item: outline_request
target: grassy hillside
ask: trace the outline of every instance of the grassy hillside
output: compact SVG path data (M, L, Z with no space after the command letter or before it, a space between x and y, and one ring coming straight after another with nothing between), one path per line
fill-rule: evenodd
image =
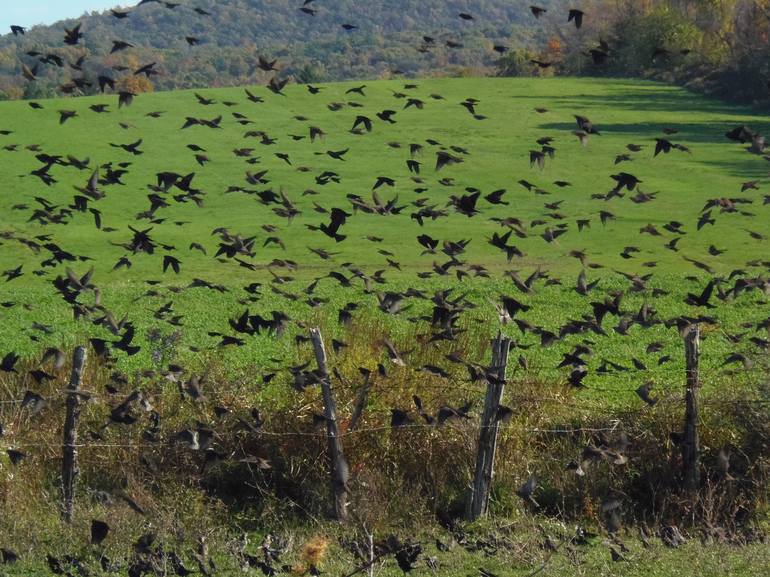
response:
M749 275L761 274L762 267L747 267L746 262L765 259L765 244L745 231L768 233L761 191L740 192L742 182L764 178L768 163L725 139L725 131L744 124L762 132L765 119L662 85L617 80L424 80L408 90L399 82L371 82L361 95L346 92L359 84L327 85L315 96L301 86L288 86L284 97L256 87L251 90L265 102L249 102L243 90L206 90L198 93L216 103L201 105L192 92L147 95L120 109L112 97L41 101L41 111L20 102L2 104L2 139L3 229L24 240L44 234L69 253L94 260L63 263L82 274L92 266L107 309L136 323L138 339L156 322L151 313L171 299L181 320L185 344L207 349L218 342L205 332L227 330L227 319L243 311L244 286L256 281L263 284L257 311L288 310L293 319L336 318L336 309L361 296L362 281L343 291L336 280L324 277L315 289L331 302L318 308L306 305L302 287L349 262L370 274L382 269L389 284L372 286L376 290L455 286L455 271L414 279L449 259L444 253L426 254L415 238L423 233L441 241L469 240L460 269L468 272L459 288L472 293L480 306L471 316L492 319L497 295L519 292L503 272L516 269L523 280L538 268L562 285L539 281L531 295L516 295L534 306L523 317L556 333L564 321L590 311L589 303L628 284L617 272L652 275L648 291L661 287L671 294L629 291L623 304L633 313L644 301L653 304L662 318L699 312L681 302L688 291L701 292L707 275L683 257L705 262L723 279L740 267ZM50 344L72 343L86 334L104 336L104 331L83 321L76 324L50 282L64 267L39 267L47 251L37 253L13 238L5 238L0 267L4 271L23 265L23 277L1 284L4 323L0 351L16 350L28 354ZM57 207L67 207L96 167L128 162L121 184L103 186L106 197L88 205L101 211L101 230L95 227L93 214L74 210L62 225L29 222L42 197ZM612 347L589 362L643 355L648 340L664 339L675 362L652 370L669 370L680 356L676 331L655 326L623 336L611 330L601 339ZM160 194L170 204L139 221L134 218L150 209L149 188L161 172L195 173L192 188L201 190L201 203L174 201L180 190ZM254 272L229 259L215 259L219 238L211 232L221 227L255 240ZM720 303L717 314L724 330L737 332L739 324L762 316L755 292ZM387 216L354 211L346 195L357 195L371 204L373 186L381 175L396 181L377 190L383 202L397 197L401 213ZM635 204L630 191L609 200L592 198L613 188L611 176L623 171L636 175L655 200ZM738 206L753 216L712 211L716 224L695 230L702 208L709 199L746 196L753 204ZM330 220L313 207L342 208L352 215L342 229L348 239L339 243L308 227ZM491 218L518 217L522 239L513 234L508 242L524 254L508 263L505 254L486 241L509 230ZM54 164L48 173L57 181L47 186L29 172L40 167L39 153L89 160L88 170ZM119 245L131 241L129 226L151 230L151 238L173 250L134 255ZM275 351L273 339L257 337L227 355L244 364ZM587 268L588 281L601 280L587 299L572 290L582 264L567 254L577 248L601 268ZM278 204L261 204L256 191L284 192L300 213L290 221L273 213ZM483 193L471 218L446 207L450 197L472 188ZM529 153L545 135L554 138L555 158L546 160L544 169L530 166ZM665 127L679 131L670 139L691 149L653 157L654 141ZM601 132L582 147L573 133L575 113L589 117ZM570 340L532 355L534 367L550 370ZM164 288L183 287L196 277L227 286L230 293L199 289L164 294ZM448 214L420 225L412 217L418 200ZM406 165L410 143L421 143L419 182L415 182ZM717 334L710 344L717 367L732 344ZM274 274L297 279L277 287L302 298L288 300L271 292ZM464 162L435 171L436 153L445 149ZM186 116L210 120L222 116L218 130L200 125L182 129ZM358 114L373 119L372 133L349 133ZM181 273L163 272L163 254L172 254L181 261ZM340 181L319 185L315 179L327 169L338 173ZM148 280L160 280L159 296L135 300L149 288ZM200 145L209 161L199 166L188 144ZM112 146L141 140L139 156ZM264 267L277 259L296 262L296 270ZM670 221L681 221L685 234L673 234L662 227ZM540 235L563 226L567 232L550 243ZM378 120L376 112L395 109L394 125ZM482 197L503 188L502 204L492 205ZM478 120L458 103L475 97ZM124 360L132 367L148 362L147 347L136 358ZM51 326L53 334L43 334L29 327L36 320ZM264 172L264 183L248 184L246 172ZM60 125L58 110L74 110L79 115ZM309 142L310 126L321 128L327 136ZM337 253L325 261L308 249L318 248ZM479 277L468 265L483 265L491 278ZM421 100L425 108L404 107L408 97ZM656 227L661 236L639 233L647 224ZM125 255L133 267L111 270ZM109 104L108 113L96 114L89 106ZM271 144L262 144L260 136L245 137L248 132L265 133ZM234 149L251 148L250 158L235 156ZM322 153L349 150L340 161ZM662 247L680 235L677 252ZM615 156L624 153L634 160L614 165ZM706 253L711 244L725 252L717 257ZM637 154L625 149L631 142L645 147ZM600 211L609 211L615 218L601 224ZM590 220L590 226L579 232L577 219ZM536 335L522 335L522 343L539 341ZM518 182L524 179L537 187L530 192ZM626 246L638 247L638 252L620 256ZM263 244L272 236L285 245ZM188 248L195 241L208 253ZM344 103L336 113L326 105ZM377 305L374 294L363 301ZM288 154L289 164L275 155Z
M320 85L318 94L293 84L277 95L262 87L147 94L122 107L111 97L0 103L0 401L0 503L14 512L0 517L0 545L21 554L20 575L42 568L46 554L75 556L91 569L108 557L119 564L172 563L171 550L194 567L193 544L206 539L224 575L248 564L256 573L265 530L296 538L276 564L302 561L300 539L315 531L332 534L326 572L342 574L360 561L350 553L360 523L383 538L391 532L424 544L416 572L428 575L431 563L463 576L478 567L529 574L545 561L544 575L580 570L627 575L725 571L753 576L766 563L758 542L767 501L767 241L767 159L724 137L737 126L767 132L767 119L665 85L628 81L469 79L377 82ZM504 403L511 410L500 436L489 526L458 526L472 471L485 380L470 378L489 358L488 338L500 330L514 339ZM351 525L338 534L324 524L329 488L318 388L302 384L314 355L304 339L313 324L321 327L329 349L341 434L350 468ZM694 505L679 492L680 451L671 433L681 429L684 368L678 324L702 322L702 492ZM57 508L66 354L92 338L81 424L80 484L74 525L61 524ZM663 548L654 533L699 522L689 536L725 542L705 552L694 540L676 552ZM88 545L90 520L108 520L112 532L102 546ZM358 430L350 426L366 369L372 377ZM288 316L282 335L255 325L275 312ZM334 208L350 214L332 237L324 233ZM585 146L577 139L575 114L594 122ZM619 190L613 177L625 172L642 181L633 191ZM236 235L254 238L253 249L227 255ZM471 401L470 410L437 426L441 413ZM61 366L40 355L50 346L66 351ZM619 538L628 544L627 562L610 560ZM512 258L487 241L506 232ZM516 495L534 477L536 505ZM159 536L150 550L132 545L149 532ZM656 137L680 147L655 156ZM417 242L424 233L439 242L433 254ZM651 549L635 539L640 527L650 527ZM480 191L474 212L457 198ZM529 161L552 138L542 167ZM635 391L647 381L653 384L647 403ZM435 538L454 544L453 552L435 551ZM407 427L393 427L394 411L404 411ZM584 544L574 525L598 533ZM446 153L455 161L437 170L436 159ZM510 319L501 325L500 308L508 297L508 308ZM412 217L433 206L437 219ZM594 446L612 458L585 457ZM384 574L398 574L390 553ZM180 175L162 187L162 172ZM351 323L339 323L340 310L350 312ZM387 352L387 337L404 359ZM326 133L310 142L311 126ZM238 321L246 309L254 324ZM727 543L755 544L735 551Z

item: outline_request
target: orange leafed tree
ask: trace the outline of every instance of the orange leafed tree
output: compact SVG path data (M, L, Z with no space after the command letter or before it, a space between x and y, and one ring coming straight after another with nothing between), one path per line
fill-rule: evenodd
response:
M116 84L116 87L121 91L131 92L137 94L148 92L151 92L155 89L153 84L145 75L131 75L120 79Z
M549 39L546 50L549 55L557 56L561 55L562 49L562 43L560 39L555 37Z

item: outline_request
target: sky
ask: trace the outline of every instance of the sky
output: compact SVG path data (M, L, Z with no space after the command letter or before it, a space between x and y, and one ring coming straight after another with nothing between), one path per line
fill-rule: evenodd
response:
M49 24L65 18L76 18L86 11L95 10L103 10L120 5L135 5L136 1L124 0L0 0L0 34L8 33L11 23L27 27L37 24Z

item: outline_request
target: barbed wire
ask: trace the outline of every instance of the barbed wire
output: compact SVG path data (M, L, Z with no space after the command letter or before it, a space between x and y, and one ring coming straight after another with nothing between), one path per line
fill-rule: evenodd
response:
M518 433L539 434L570 434L615 432L624 424L620 418L613 418L607 426L579 427L522 427L519 423L497 422L486 426L479 423L474 425L467 422L463 424L463 431L479 431L491 428L502 430L514 430ZM344 438L388 431L437 431L443 428L453 428L452 424L431 424L427 423L407 423L395 426L388 424L350 430L338 433L338 438ZM80 449L121 448L135 449L154 448L173 446L184 446L186 442L179 440L141 443L80 443L68 446ZM285 437L300 437L329 439L328 433L321 431L274 431L263 429L257 429L252 433L256 436ZM717 400L713 402L706 401L703 405L746 404L757 403L766 404L770 403L770 399L749 399L745 400ZM36 442L31 444L21 443L9 443L7 447L20 448L42 447L50 449L62 449L66 444L48 444ZM646 405L632 412L636 413L651 409Z
M58 450L67 447L79 449L123 448L132 449L155 449L163 447L180 446L185 446L185 442L181 441L165 441L142 443L80 443L74 444L28 443L12 443L7 446L14 449L44 448L52 450ZM616 431L620 425L620 421L616 420L611 426L603 427L549 428L534 427L522 429L520 432L536 434L566 434L612 432ZM380 433L387 430L393 431L438 430L438 426L416 423L395 426L385 425L342 432L336 435L340 438L371 433ZM253 434L277 437L306 437L324 439L329 439L329 434L322 432L290 431L276 431L258 430ZM471 430L478 431L483 429L496 427L500 429L514 428L512 425L498 424L488 426L464 427Z
M533 384L546 373L566 373L571 367L514 366L506 383L508 392L506 401L521 404L553 404L570 408L587 409L591 399L581 398L581 393L639 394L636 387L628 388L624 383L596 384L581 384L560 383L567 394L560 396L517 394L515 388L516 382ZM495 421L486 425L481 422L471 423L469 415L456 415L466 420L461 430L478 432L490 428L503 431L516 429L517 433L533 435L552 434L564 435L610 433L617 431L623 422L617 417L606 426L584 426L529 427L518 421ZM635 379L641 374L651 378L651 390L666 393L675 390L685 391L686 370L682 366L668 367L617 367L610 365L613 370L589 373L584 376L620 376ZM200 450L198 443L179 438L165 441L125 443L96 442L75 444L25 443L8 445L20 449L36 449L59 450L65 447L87 450L118 449L138 450L187 445L190 450ZM489 384L483 379L476 381L450 374L440 375L428 365L414 366L404 368L441 378L440 382L429 380L420 383L420 388L439 390L443 393L462 391L479 396ZM344 438L398 431L434 432L444 427L455 428L436 418L432 421L420 422L409 421L395 425L393 423L354 429L337 433L338 438ZM24 398L0 400L2 406L58 402L76 395L86 403L97 400L114 401L123 398L125 392L106 395L93 391L68 389L47 397L31 398L26 394ZM738 374L745 379L767 374L767 369L759 365L745 366L739 373L723 365L718 367L699 368L699 378L702 383ZM331 436L322 430L308 431L279 431L256 428L252 431L255 436L286 438L291 437L327 439ZM703 399L703 406L762 404L770 403L770 399ZM644 402L638 407L624 407L625 418L653 409L658 402L672 402L671 397L659 396L652 402ZM375 381L369 384L370 392L387 390L410 389L392 378L384 382ZM237 388L211 390L212 395L242 394L244 382ZM346 389L359 380L335 376L334 381L339 381ZM670 382L656 382L660 374L677 376ZM166 379L170 383L183 387L183 380ZM420 409L415 417L418 421L427 415ZM613 362L602 358L600 368ZM312 402L322 399L319 394ZM183 401L186 396L180 391Z
M480 423L475 424L464 422L460 431L465 432L479 432L484 429L495 428L503 432L513 430L518 434L543 435L565 435L611 433L623 430L623 420L615 417L605 426L567 427L528 427L516 422L497 422L486 426ZM204 452L191 447L184 440L167 440L158 442L115 443L99 442L74 444L34 442L6 443L3 450L40 449L51 451L59 451L65 447L90 450L111 449L120 449L141 450L174 447L187 448L194 452ZM388 431L392 433L405 432L436 432L442 429L454 429L454 424L431 424L427 423L407 423L396 426L388 424L350 430L338 433L339 439ZM282 438L295 437L306 438L329 439L328 433L321 431L278 431L263 429L258 429L252 432L255 437L263 436ZM757 404L770 404L770 399L715 399L702 402L703 406ZM654 409L645 405L631 412L633 414ZM5 437L8 442L12 439Z

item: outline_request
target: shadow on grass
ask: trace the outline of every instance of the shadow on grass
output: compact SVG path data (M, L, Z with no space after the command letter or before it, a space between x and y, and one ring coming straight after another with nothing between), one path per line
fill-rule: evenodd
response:
M534 94L518 95L513 98L545 100L553 106L568 107L566 106L598 108L607 107L623 110L672 112L684 112L691 114L695 112L718 113L733 116L760 117L762 113L747 106L733 104L697 94L675 86L629 82L620 84L610 84L598 83L596 92L584 90L580 92L560 95Z
M693 123L665 122L609 123L601 123L601 117L592 118L595 124L595 128L603 135L626 135L637 140L641 137L663 137L675 142L688 144L693 143L701 143L731 145L731 141L726 138L726 133L743 124L747 125L762 133L762 127L756 123L738 121ZM553 130L572 131L577 129L577 125L573 122L556 122L537 125L544 130ZM677 134L666 136L663 132L663 128L672 128L678 131ZM762 160L758 155L752 155L754 159ZM742 146L738 143L734 143L737 149Z

